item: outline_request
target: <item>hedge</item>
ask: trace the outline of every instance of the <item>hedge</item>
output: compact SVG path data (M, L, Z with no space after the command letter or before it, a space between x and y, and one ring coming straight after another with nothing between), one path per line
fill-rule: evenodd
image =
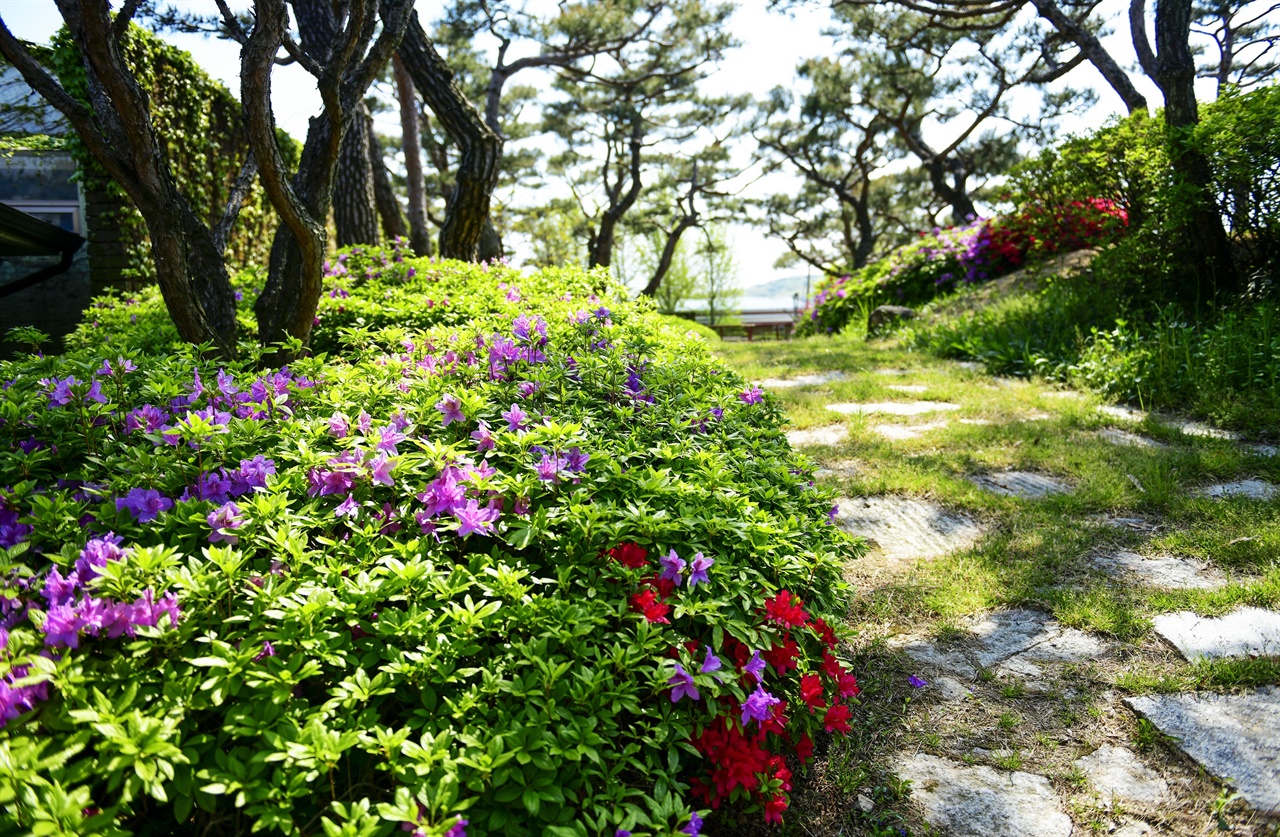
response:
M782 817L795 771L825 734L847 732L858 683L839 658L836 631L846 601L839 568L862 549L831 522L832 500L786 443L777 404L718 363L700 338L661 324L647 302L630 302L600 274L550 270L536 275L365 250L336 263L315 339L337 351L265 371L249 345L238 362L214 366L193 348L167 344L143 302L105 301L67 356L30 356L3 364L0 541L5 590L0 602L0 832L38 834L258 833L352 835L696 834L713 808Z

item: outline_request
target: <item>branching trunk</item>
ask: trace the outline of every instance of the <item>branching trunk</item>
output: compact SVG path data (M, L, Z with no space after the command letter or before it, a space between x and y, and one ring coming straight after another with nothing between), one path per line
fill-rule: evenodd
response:
M1192 8L1191 0L1156 0L1156 80L1164 97L1166 129L1169 135L1170 162L1176 177L1189 187L1193 194L1192 205L1186 209L1184 235L1189 246L1199 284L1199 300L1204 302L1238 291L1238 277L1231 258L1229 243L1215 199L1212 170L1204 153L1194 145L1192 130L1198 122L1198 111L1194 90L1196 68L1189 42Z
M949 166L947 160L937 156L933 156L925 162L932 189L937 196L951 207L953 215L953 224L963 224L977 215L976 209L964 186L966 175L960 162ZM949 170L953 178L953 183L946 182Z
M409 235L410 247L418 255L430 255L432 250L428 224L425 183L422 159L421 135L416 100L416 92L411 78L398 54L393 59L393 67L397 90L407 182Z
M1121 68L1095 35L1077 20L1066 13L1056 0L1031 0L1037 12L1065 37L1076 45L1120 97L1131 114L1138 111L1146 112L1148 107L1145 97L1135 88L1127 73Z
M362 101L353 116L351 125L344 135L335 180L333 207L337 246L342 247L359 244L376 245L380 243L370 139L372 120L367 108Z
M592 236L589 249L589 267L610 266L618 224L635 203L642 191L641 172L641 155L643 147L643 127L639 118L633 119L629 144L630 158L627 170L628 190L621 194L621 182L609 190L610 204L601 214L599 225Z
M395 192L384 160L383 149L376 135L372 119L369 119L366 124L370 157L370 163L375 203L381 223L383 233L388 241L399 239L407 239L408 229L403 209Z
M675 227L668 232L666 241L653 275L640 294L651 297L655 296L667 274L674 260L674 256L682 236L689 229L697 225L698 221L697 216L683 216Z
M497 182L502 149L502 139L487 125L476 109L461 92L452 71L439 55L414 14L400 46L399 55L414 84L461 152L455 171L455 186L449 199L439 241L441 257L469 260L477 259L477 248L489 216L491 196Z

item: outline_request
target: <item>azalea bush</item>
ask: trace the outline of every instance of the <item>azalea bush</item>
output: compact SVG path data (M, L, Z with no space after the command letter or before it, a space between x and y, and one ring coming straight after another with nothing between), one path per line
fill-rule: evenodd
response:
M718 364L698 337L662 324L646 302L631 302L601 274L559 271L528 276L504 267L438 263L389 250L351 254L333 265L317 338L332 349L282 369L263 369L252 346L234 363L212 365L194 348L169 344L142 300L112 299L64 357L31 356L4 364L0 416L6 488L0 493L0 573L0 832L20 834L258 833L352 835L697 834L714 809L779 821L795 776L823 736L847 732L858 682L839 657L840 565L861 549L832 522L833 505L779 431L784 417L770 398ZM440 290L436 305L407 308L415 282ZM375 311L380 298L404 304L402 324Z

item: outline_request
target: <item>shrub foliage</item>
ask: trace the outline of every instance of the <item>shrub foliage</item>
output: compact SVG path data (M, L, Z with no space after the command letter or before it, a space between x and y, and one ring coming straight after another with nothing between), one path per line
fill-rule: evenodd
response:
M857 682L838 659L832 627L843 609L839 565L860 550L827 516L832 504L788 447L772 400L717 364L699 338L662 325L646 303L627 302L599 275L560 270L527 277L517 272L362 251L336 265L316 342L343 350L263 372L249 346L236 364L209 366L195 349L166 345L158 322L117 298L67 357L30 357L5 364L0 410L6 487L0 517L4 594L0 601L0 832L37 834L261 833L348 835L424 834L697 834L707 809L731 803L781 818L793 773L821 734L846 732Z

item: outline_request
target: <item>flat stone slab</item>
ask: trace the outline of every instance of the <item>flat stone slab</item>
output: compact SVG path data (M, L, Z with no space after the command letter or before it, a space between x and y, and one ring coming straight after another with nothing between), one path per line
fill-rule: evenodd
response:
M887 557L896 560L936 558L954 551L972 546L984 533L984 529L968 517L928 502L913 499L892 497L872 497L868 498L840 498L836 523L851 533L875 541Z
M1118 799L1150 804L1155 804L1167 798L1169 789L1164 779L1156 772L1142 763L1133 752L1125 748L1105 744L1089 755L1076 760L1073 764L1086 775L1102 801L1107 805Z
M1276 745L1280 734L1280 687L1269 686L1241 694L1202 693L1146 696L1126 698L1125 702L1133 711L1146 718L1163 733L1174 738L1177 746L1209 772L1238 789L1249 805L1262 812L1273 813L1280 811L1280 748Z
M1043 393L1044 397L1057 398L1068 398L1077 399L1083 397L1082 393L1076 391L1066 390L1055 390Z
M887 424L875 425L872 430L885 438L892 440L908 440L918 438L924 433L932 430L943 429L949 425L946 421L936 421L928 423L915 425L891 425Z
M969 481L990 492L1006 496L1014 496L1026 499L1042 498L1054 494L1070 493L1070 486L1065 481L1039 473L1016 471L1006 471L997 473L969 476Z
M951 837L1070 837L1073 827L1047 777L1020 771L1005 772L986 766L970 766L926 754L915 754L896 759L895 770L900 778L911 781L911 796L921 807L928 823Z
M909 374L909 370L889 368L880 368L875 370L877 374L888 376L901 376Z
M789 442L793 447L816 446L820 445L833 446L838 445L848 437L848 429L842 425L829 425L810 429L786 431L786 436Z
M973 636L942 648L931 642L916 640L901 645L903 651L916 660L962 676L976 677L979 667L1023 679L1040 677L1043 673L1039 664L1085 662L1104 654L1107 648L1101 641L1081 631L1062 626L1048 614L1040 611L1014 609L995 612L972 620L965 626Z
M1113 553L1092 556L1091 562L1096 568L1115 576L1126 576L1133 580L1150 586L1174 589L1210 589L1224 586L1227 578L1205 561L1167 555L1145 556L1126 550L1121 550Z
M1176 647L1188 661L1229 658L1268 656L1280 656L1280 613L1255 607L1241 607L1223 616L1214 618L1200 616L1190 611L1183 611L1158 615L1153 621L1156 632ZM1275 737L1280 741L1280 716L1276 717Z
M1274 485L1264 480L1250 479L1230 483L1218 484L1201 489L1196 492L1197 496L1206 497L1212 499L1221 499L1233 497L1241 497L1254 500L1268 501L1276 497L1280 490Z
M820 385L836 381L841 381L847 378L846 373L839 371L831 371L808 375L801 375L791 379L765 379L755 383L762 387L772 389Z
M958 368L970 371L977 371L983 368L981 363L970 361L962 361L955 364Z
M941 411L948 411L960 409L960 405L944 402L920 401L912 402L880 402L863 404L857 403L839 403L826 405L826 409L841 414L876 414L909 416Z
M1280 446L1265 444L1251 444L1246 446L1247 449L1258 456L1269 457L1274 457L1280 454Z
M1166 448L1167 446L1155 440L1117 428L1106 428L1098 432L1098 437L1105 441L1118 446L1137 447L1156 449Z
M1201 422L1174 420L1170 420L1166 422L1185 435L1197 437L1234 441L1239 440L1239 434L1210 426Z
M818 478L833 477L852 477L856 475L860 467L860 463L856 460L839 460L841 461L832 462L821 468L815 470L814 476Z
M1147 416L1146 412L1132 407L1112 405L1101 405L1097 407L1097 411L1109 417L1121 420L1136 422L1144 421Z
M916 394L924 393L927 389L926 385L886 385L886 389L902 392Z

